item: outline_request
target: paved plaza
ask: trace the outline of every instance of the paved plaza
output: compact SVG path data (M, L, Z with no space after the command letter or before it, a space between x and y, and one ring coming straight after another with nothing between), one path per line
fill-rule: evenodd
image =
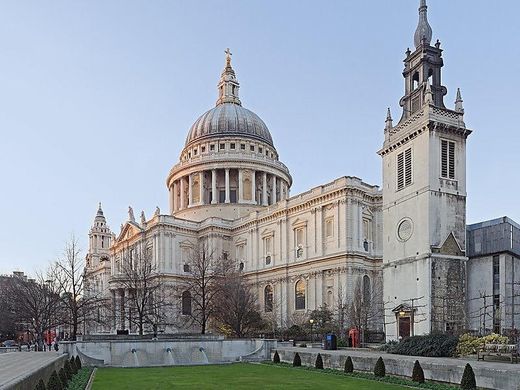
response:
M21 382L30 375L44 367L48 366L59 359L64 353L51 351L53 352L13 352L0 354L0 390L12 388L17 384Z

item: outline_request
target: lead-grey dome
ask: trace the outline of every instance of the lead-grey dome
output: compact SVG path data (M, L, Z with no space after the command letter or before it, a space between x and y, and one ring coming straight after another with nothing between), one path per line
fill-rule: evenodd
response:
M219 104L199 117L192 126L186 139L186 145L196 140L207 138L219 138L225 136L236 136L249 138L265 142L274 147L271 135L265 123L254 113L238 104L225 102Z

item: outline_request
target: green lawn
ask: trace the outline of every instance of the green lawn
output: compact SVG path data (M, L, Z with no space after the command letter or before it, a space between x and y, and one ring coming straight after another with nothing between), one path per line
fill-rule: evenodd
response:
M92 390L145 389L282 389L311 389L394 390L407 388L406 387L361 379L332 375L324 373L273 366L241 363L241 364L149 368L102 368L97 370Z

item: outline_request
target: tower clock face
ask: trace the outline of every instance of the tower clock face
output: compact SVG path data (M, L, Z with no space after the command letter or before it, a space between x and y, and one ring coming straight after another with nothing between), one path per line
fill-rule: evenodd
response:
M413 230L413 224L411 219L407 218L403 219L398 225L397 233L398 237L401 241L406 241L412 236Z

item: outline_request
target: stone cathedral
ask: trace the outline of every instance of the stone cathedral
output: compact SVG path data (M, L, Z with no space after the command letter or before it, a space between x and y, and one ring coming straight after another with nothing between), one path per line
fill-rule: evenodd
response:
M132 329L126 318L130 309L125 306L125 291L114 282L123 262L146 235L157 273L172 286L189 275L188 253L203 239L215 250L235 260L237 266L254 283L261 312L270 314L282 326L286 327L323 305L333 308L342 300L352 300L356 284L367 297L375 289L382 288L380 318L372 323L374 330L385 331L387 339L463 327L465 283L465 232L466 226L465 143L470 131L464 125L462 100L458 91L454 109L445 108L444 101L447 90L442 84L441 73L443 61L440 41L432 44L432 29L428 23L426 2L421 0L414 52L407 50L404 62L404 95L400 101L403 111L398 123L394 126L389 109L384 130L384 144L378 152L382 159L382 188L365 183L359 178L346 176L296 195L289 193L293 180L288 167L283 164L283 152L276 149L270 130L258 115L244 107L239 97L240 86L228 50L224 69L220 76L216 105L198 118L189 131L178 161L165 177L170 210L163 214L158 208L150 219L142 213L137 220L131 207L128 218L117 235L109 229L100 205L89 235L90 243L85 273L91 293L104 293L112 302L109 326L92 325L90 333L114 332L118 329ZM164 326L167 332L183 332L176 319L183 314L181 300L174 298L174 308Z

